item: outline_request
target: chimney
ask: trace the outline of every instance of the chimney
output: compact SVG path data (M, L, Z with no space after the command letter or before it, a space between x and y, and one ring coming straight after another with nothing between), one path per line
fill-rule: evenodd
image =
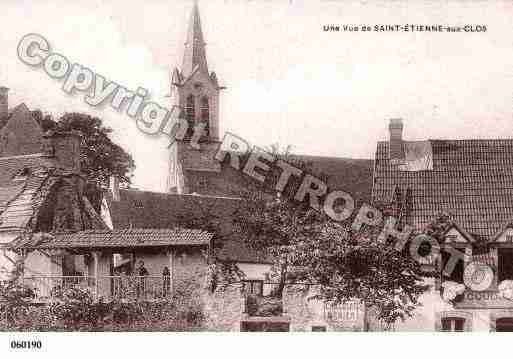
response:
M6 119L8 115L8 94L9 88L2 86L0 86L0 120L2 119Z
M119 179L118 176L114 175L111 175L110 178L109 190L112 197L112 200L116 202L120 201L119 183Z
M389 155L391 160L397 162L403 161L405 156L404 152L402 136L403 127L403 123L402 119L391 119L389 123L389 131L390 135L389 146Z
M57 167L71 172L80 173L81 153L81 143L82 137L80 133L76 131L70 131L66 132L62 131L48 131L43 136L43 153L48 157L55 159Z

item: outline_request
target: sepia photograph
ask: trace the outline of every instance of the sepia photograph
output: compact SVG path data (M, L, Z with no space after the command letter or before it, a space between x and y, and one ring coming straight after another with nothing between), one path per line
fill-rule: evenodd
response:
M244 352L280 337L301 357L302 345L323 349L307 357L331 355L329 344L342 343L379 355L387 342L459 343L465 335L447 332L480 333L479 340L494 340L513 330L513 0L412 0L382 1L359 0L147 0L141 3L117 0L1 0L0 47L0 352L69 353L81 346L123 345L123 356L133 356L129 348L154 340L178 346L178 338L188 343L175 356L206 356L210 346L237 341ZM475 345L468 333L465 346Z

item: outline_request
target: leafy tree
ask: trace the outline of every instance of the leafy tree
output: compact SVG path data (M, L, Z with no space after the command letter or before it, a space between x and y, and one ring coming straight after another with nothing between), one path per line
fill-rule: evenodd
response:
M338 303L359 299L378 311L378 318L391 323L412 313L418 303L418 298L427 288L422 282L423 273L420 265L409 254L407 245L404 251L397 251L391 243L383 243L377 239L382 228L366 226L356 233L351 228L351 219L343 223L332 222L324 213L310 208L307 203L296 203L291 195L297 187L293 189L290 193L276 194L272 197L255 195L248 199L235 218L236 226L247 246L253 249L266 252L272 260L278 286L275 294L280 297L286 283L312 283L321 285L320 297L326 301ZM392 204L379 207L385 214L397 212Z
M89 182L104 187L108 185L109 177L115 174L119 179L121 185L129 186L131 180L131 176L135 166L132 156L122 148L111 140L110 136L112 129L104 126L99 118L80 113L67 113L62 116L56 121L49 115L37 110L32 112L33 117L39 122L43 130L79 131L83 135L82 152L82 170L86 175Z

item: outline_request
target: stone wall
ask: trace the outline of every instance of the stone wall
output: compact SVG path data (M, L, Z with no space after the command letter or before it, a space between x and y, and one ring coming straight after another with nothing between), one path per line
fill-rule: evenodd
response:
M243 318L244 306L244 298L242 292L243 286L241 282L218 287L214 292L206 291L204 295L204 303L205 325L207 330L218 331L241 331L241 322Z
M290 318L290 331L312 331L318 329L329 331L363 331L365 328L365 311L362 303L349 303L337 305L326 304L324 301L314 298L319 292L319 286L313 285L288 285L284 288L283 297L283 315Z

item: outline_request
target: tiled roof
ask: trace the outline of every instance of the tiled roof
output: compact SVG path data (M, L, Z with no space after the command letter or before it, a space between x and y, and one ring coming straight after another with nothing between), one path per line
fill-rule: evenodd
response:
M389 160L388 142L378 142L376 154L372 200L391 201L395 186L400 187L404 193L407 188L411 188L413 197L413 209L412 214L413 224L419 227L425 226L434 220L437 213L444 211L450 213L455 221L469 233L490 238L513 219L513 140L507 139L498 140L430 140L433 157L433 169L421 171L399 171Z
M24 242L23 247L30 248L30 247L43 249L58 248L108 248L131 247L173 246L180 245L205 245L209 244L214 234L204 231L192 229L175 228L173 229L136 229L112 230L90 230L73 233L56 234L51 238L41 241Z
M0 214L0 229L24 229L38 211L42 203L46 198L46 197L38 195L41 191L42 186L45 184L51 186L56 180L56 178L46 175L42 176L31 176L24 182L17 195L13 196L9 201L4 204L3 209Z
M219 224L220 231L219 235L224 244L217 254L220 259L247 262L264 262L268 261L265 256L243 245L243 241L234 232L232 220L234 214L241 203L239 199L208 196L171 194L132 190L120 190L120 201L112 201L111 196L107 195L113 226L115 230L130 228L172 228L183 224L187 219L202 218L208 217L212 221Z
M55 167L55 161L39 153L37 154L6 157L0 157L0 187L8 187L13 185L13 181L14 176L25 168L29 169L33 172L42 167L48 168Z
M0 229L19 229L24 228L35 214L44 198L37 195L44 183L51 185L48 181L50 177L49 168L53 166L52 160L44 157L40 154L8 157L0 157Z

